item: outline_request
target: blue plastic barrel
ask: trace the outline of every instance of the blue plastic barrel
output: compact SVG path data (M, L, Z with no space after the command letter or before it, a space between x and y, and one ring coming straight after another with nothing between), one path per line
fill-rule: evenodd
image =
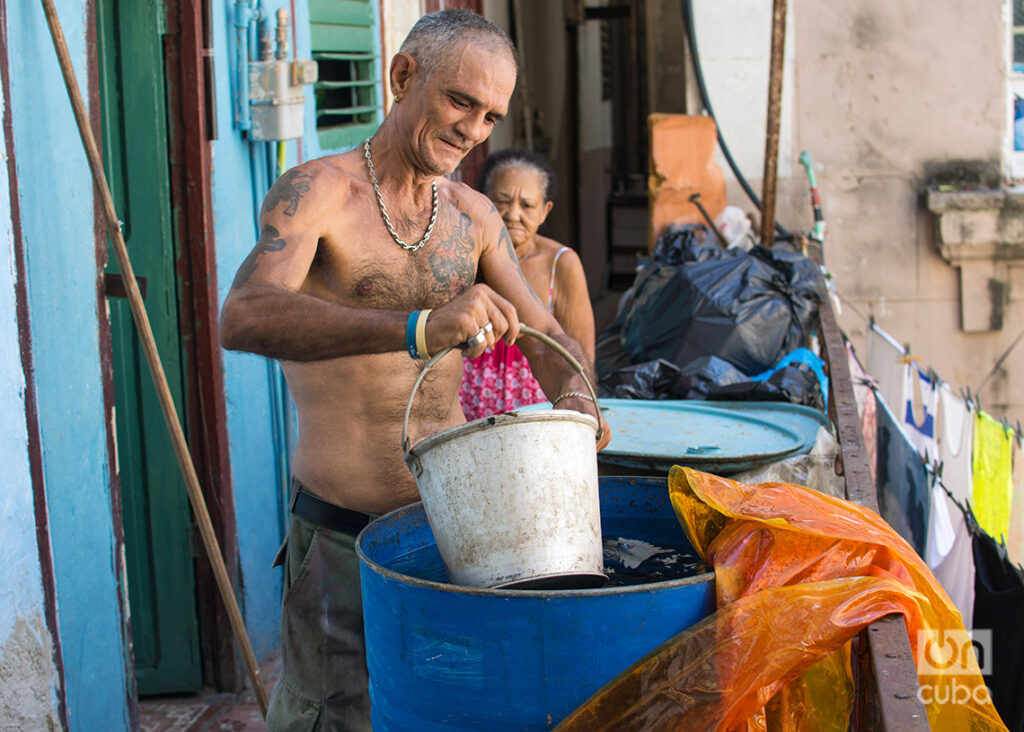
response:
M413 504L375 520L358 538L373 725L375 732L467 729L482 730L544 730L553 727L611 679L665 641L710 614L714 605L714 575L706 573L664 582L583 590L543 591L486 590L449 585L421 504ZM671 507L665 478L601 477L602 529L606 539L624 535L655 544L688 545Z

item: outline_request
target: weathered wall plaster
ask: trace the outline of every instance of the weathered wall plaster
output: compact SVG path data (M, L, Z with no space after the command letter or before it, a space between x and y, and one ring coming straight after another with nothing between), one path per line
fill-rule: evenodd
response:
M38 414L65 677L68 716L71 730L125 729L128 725L128 671L115 566L115 552L99 351L98 277L93 224L93 189L88 168L41 5L37 3L7 3L11 109L23 242L25 248ZM55 3L80 84L87 80L85 10L84 0L60 0ZM23 493L31 489L27 478L16 483L22 520L35 522ZM12 617L35 618L39 610L28 610ZM38 557L28 552L22 562L38 564ZM15 569L6 561L0 573Z
M55 730L61 728L54 701L54 691L57 681L49 635L43 617L37 614L28 619L19 617L14 620L12 631L0 645L0 730L15 732L27 730Z
M836 274L837 287L848 302L840 321L857 346L863 343L865 321L853 311L875 316L877 322L954 386L977 388L1024 323L1024 305L1019 276L1010 272L1003 329L988 333L965 333L961 328L959 271L941 257L934 216L925 209L924 192L931 183L960 182L983 186L996 184L1005 154L1005 52L1008 36L1002 0L952 0L893 3L877 0L854 3L798 0L793 4L796 51L796 154L805 147L815 155L829 230L825 261ZM991 413L1024 420L1024 391L1009 386L1024 379L1024 352L1016 352L982 392L982 403ZM791 203L780 207L781 220L809 222L810 206L799 175L788 184Z
M0 571L0 729L49 729L59 726L57 692L59 681L53 656L54 650L49 631L44 621L44 600L29 460L25 397L26 382L21 361L15 294L16 271L8 177L6 137L0 132L0 416L0 465L4 466L0 478ZM6 104L0 88L0 110Z

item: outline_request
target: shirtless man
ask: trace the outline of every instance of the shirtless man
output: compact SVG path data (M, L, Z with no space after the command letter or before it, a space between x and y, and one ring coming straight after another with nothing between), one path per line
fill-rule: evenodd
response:
M222 311L222 345L280 359L299 413L299 438L294 457L295 495L287 544L286 587L282 624L282 675L272 695L268 729L368 729L368 705L355 535L370 517L419 500L415 483L401 456L401 430L405 405L426 355L459 346L432 370L416 398L409 431L414 441L464 422L458 399L463 357L475 357L499 338L515 342L521 321L554 337L584 363L583 351L562 330L522 279L510 239L492 202L464 185L445 180L472 147L485 140L507 111L517 74L516 52L504 32L469 11L442 11L420 19L389 66L394 107L366 147L305 163L282 176L263 202L260 240L240 268ZM560 357L528 337L518 341L546 395L561 407L596 415L582 379Z

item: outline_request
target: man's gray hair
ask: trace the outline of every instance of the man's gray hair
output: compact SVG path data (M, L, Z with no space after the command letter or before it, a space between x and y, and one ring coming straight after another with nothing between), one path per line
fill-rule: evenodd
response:
M505 31L474 12L463 9L452 9L435 12L421 17L407 35L399 50L407 53L415 59L420 70L419 78L421 82L433 75L437 70L451 64L465 42L476 41L491 45L495 50L504 49L513 61L518 75L519 59L515 46Z

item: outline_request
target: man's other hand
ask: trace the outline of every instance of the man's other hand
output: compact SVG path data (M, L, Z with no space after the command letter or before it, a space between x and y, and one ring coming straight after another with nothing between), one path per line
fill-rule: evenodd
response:
M597 444L597 452L605 448L609 443L611 439L610 427L604 417L590 400L576 397L568 397L558 401L557 409L569 409L592 416L596 416L601 427L601 438Z

